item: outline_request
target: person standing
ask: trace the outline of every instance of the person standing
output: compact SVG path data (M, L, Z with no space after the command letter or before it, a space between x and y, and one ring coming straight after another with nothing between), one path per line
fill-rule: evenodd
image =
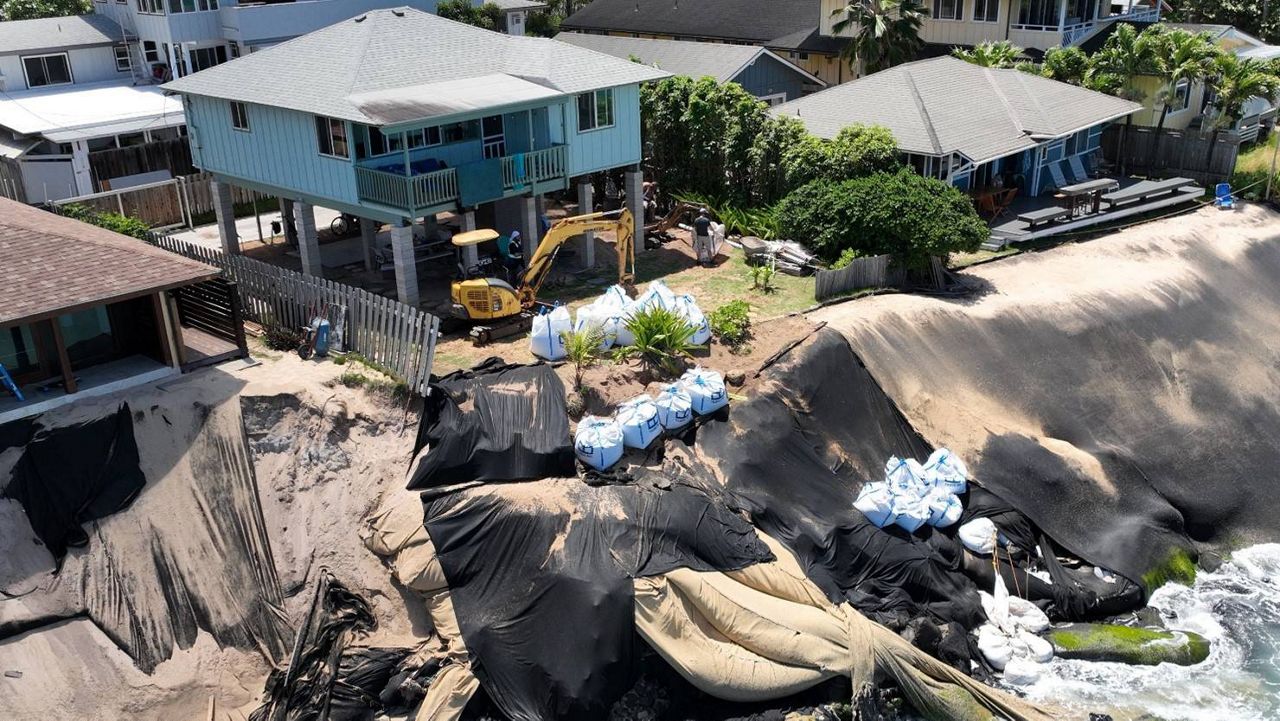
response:
M499 237L499 249L509 282L513 285L517 285L523 266L523 254L521 242L521 233L517 230L513 230L509 236Z
M694 233L694 248L699 264L705 267L710 267L712 263L711 250L712 246L711 233L711 221L706 208L701 208L693 223Z

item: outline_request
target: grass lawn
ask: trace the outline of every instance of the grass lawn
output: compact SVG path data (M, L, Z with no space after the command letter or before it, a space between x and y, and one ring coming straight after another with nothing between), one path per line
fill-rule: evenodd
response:
M1266 172L1270 168L1277 141L1280 140L1280 133L1273 132L1265 143L1255 144L1237 158L1236 173L1257 172Z

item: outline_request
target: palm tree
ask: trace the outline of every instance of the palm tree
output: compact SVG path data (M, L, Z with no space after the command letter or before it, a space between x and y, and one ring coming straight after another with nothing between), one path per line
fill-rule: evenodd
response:
M1210 164L1218 135L1223 128L1234 128L1243 116L1245 103L1256 97L1273 104L1280 93L1280 77L1275 76L1267 64L1251 58L1242 59L1231 53L1222 53L1216 57L1213 68L1209 76L1209 85L1214 91L1212 127L1213 131L1206 161L1206 167Z
M1178 86L1187 83L1189 93L1191 84L1202 81L1211 71L1215 57L1221 53L1208 33L1195 34L1179 29L1158 35L1155 47L1155 61L1157 72L1164 82L1156 96L1162 107L1156 130L1155 158L1159 159L1164 125L1171 109L1178 101Z
M1014 68L1023 50L1006 40L997 42L982 42L971 49L955 48L952 52L953 56L975 65L991 68Z
M1118 24L1115 30L1107 39L1102 49L1092 56L1089 71L1086 76L1086 86L1139 103L1145 101L1147 95L1137 80L1141 77L1157 74L1156 47L1163 30L1155 30L1161 26L1153 26L1139 34L1131 24ZM1125 159L1123 151L1128 132L1132 125L1132 113L1126 117L1121 136L1119 157L1121 174L1125 173Z
M1046 51L1039 73L1044 77L1076 85L1083 85L1089 68L1089 57L1081 48L1074 46L1054 47Z
M922 43L919 34L923 22L929 12L915 0L850 0L844 7L833 11L832 18L839 18L833 25L833 31L838 35L851 28L856 28L856 32L841 54L855 72L872 73L913 59Z

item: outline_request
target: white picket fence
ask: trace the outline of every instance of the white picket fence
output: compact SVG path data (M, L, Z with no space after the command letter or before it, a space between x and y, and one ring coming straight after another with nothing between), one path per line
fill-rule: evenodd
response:
M265 327L302 328L329 305L346 309L342 332L345 349L355 352L404 381L416 392L425 393L439 333L439 319L412 306L357 288L278 267L240 255L233 255L168 236L152 233L147 241L161 248L220 268L228 279L237 282L244 315Z

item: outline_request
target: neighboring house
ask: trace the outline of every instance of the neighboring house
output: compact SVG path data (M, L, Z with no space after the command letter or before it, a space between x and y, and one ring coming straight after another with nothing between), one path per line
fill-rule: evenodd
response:
M1052 47L1077 44L1100 27L1120 19L1139 21L1157 21L1160 16L1160 6L1149 0L1117 7L1103 0L921 0L929 14L923 23L920 35L924 43L948 46L971 46L984 42L1008 41L1033 53L1042 52ZM835 35L833 25L840 18L831 14L847 5L841 0L821 0L822 35ZM856 31L851 28L841 35L850 36Z
M573 178L600 171L627 169L626 183L634 212L642 209L639 83L668 76L657 69L543 38L517 37L484 30L409 9L374 11L164 86L183 95L194 163L212 174L224 246L230 253L238 250L233 221L229 223L230 183L294 201L303 272L322 274L312 204L361 216L369 249L375 223L389 223L399 299L414 306L419 300L412 225L419 218L433 226L437 212L458 211L467 230L476 226L476 211L501 228L519 228L527 239L539 238L536 205L541 193L567 188Z
M759 46L771 50L829 84L837 84L853 78L848 65L839 55L846 42L843 38L825 37L820 34L819 0L696 0L682 3L669 0L594 0L561 22L561 31L617 36L699 41Z
M813 135L833 139L841 129L855 124L880 125L892 131L906 162L918 172L966 189L988 187L998 177L1005 187L1018 187L1026 194L1037 195L1061 186L1090 166L1106 125L1142 109L1138 104L1013 69L1003 70L984 68L953 58L943 57L900 65L774 108L774 114L798 118Z
M112 20L99 14L0 23L0 195L36 203L90 193L119 178L100 163L96 168L90 156L101 151L179 138L184 121L179 102L165 98L158 88L133 87L135 80L124 31Z
M770 105L775 105L798 98L807 92L824 88L826 83L769 50L758 46L598 35L562 32L556 36L556 40L628 60L635 60L675 74L698 78L706 76L721 82L736 82L748 92Z
M502 10L503 15L500 29L510 35L521 36L525 35L526 22L530 13L545 10L549 7L545 2L541 2L537 0L487 0Z
M85 398L180 374L182 343L172 291L217 277L218 269L163 251L141 241L0 197L0 267L4 268L5 282L0 284L0 362L22 389L26 400L20 401L7 389L0 386L0 424Z

